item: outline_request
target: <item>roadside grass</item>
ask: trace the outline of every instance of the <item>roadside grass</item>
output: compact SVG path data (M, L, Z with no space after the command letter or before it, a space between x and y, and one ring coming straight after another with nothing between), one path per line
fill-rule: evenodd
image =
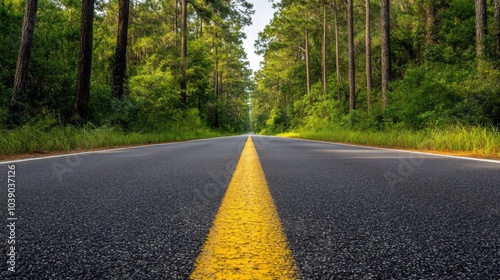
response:
M500 158L500 131L495 128L472 127L457 126L444 129L433 129L422 131L396 130L386 131L362 131L350 130L343 128L332 128L313 131L301 131L278 134L278 136L294 138L299 138L365 145L393 148L411 149L444 152L449 152L467 155L491 158Z
M229 135L231 134L217 132L202 128L190 129L175 129L167 131L151 132L144 133L138 132L126 132L119 129L106 127L98 128L88 126L81 128L76 128L72 126L57 126L49 129L37 127L36 125L27 125L17 129L0 131L0 155L7 155L26 154L56 152L63 152L75 150L83 150L113 147L137 145L180 141L198 139Z

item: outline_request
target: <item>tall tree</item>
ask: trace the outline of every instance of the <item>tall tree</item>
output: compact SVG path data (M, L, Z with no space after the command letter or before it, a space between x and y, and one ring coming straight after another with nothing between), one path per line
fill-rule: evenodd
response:
M437 11L436 4L431 1L430 0L427 4L426 19L426 45L429 46L433 45L435 42L435 30L434 32L436 21L436 15Z
M487 24L486 7L486 0L475 0L476 16L475 15L476 21L476 51L478 59L483 59L485 54L485 46L486 28Z
M122 98L124 91L124 83L127 65L126 60L128 28L129 14L129 0L120 0L119 3L118 28L117 37L117 41L115 51L113 70L113 95L117 98Z
M354 43L354 28L353 15L354 17L353 10L353 0L348 0L348 44L349 78L349 95L350 99L349 102L350 106L350 110L356 110L356 94L355 71L355 66Z
M367 101L368 109L372 108L371 107L371 102L372 80L372 69L371 46L371 23L370 25L371 11L370 0L365 0L365 26L366 32L365 36L366 52L366 73L367 95Z
M175 35L176 39L175 41L176 45L177 48L178 44L177 35L179 30L178 21L179 13L178 9L179 5L179 0L175 0L174 18L174 32L176 36Z
M305 34L305 55L306 67L306 71L307 95L310 95L311 89L310 67L310 61L309 38L309 31L310 30L306 29Z
M216 102L215 106L214 126L215 128L219 128L219 109L218 105L221 93L220 91L220 87L219 82L220 84L219 75L219 47L218 36L217 31L214 36L213 43L213 47L215 51L215 55L214 60L215 60L214 79L214 88L216 100L214 101Z
M187 56L187 39L188 41L187 34L187 23L188 19L187 0L181 0L181 61L182 59L181 66L181 82L180 86L181 94L181 99L183 104L187 109L187 79L186 74L187 60L186 62Z
M500 57L500 0L494 0L494 12L495 26L495 30L496 46L497 56Z
M388 106L387 105L387 96L388 84L391 77L391 62L390 55L391 51L390 44L390 0L381 0L381 47L382 79L382 102L384 107Z
M82 0L81 26L80 33L80 47L78 65L77 73L76 94L74 105L74 117L78 118L79 117L84 120L88 120L89 114L90 88L91 69L92 59L93 22L94 14L94 0Z
M335 45L335 51L336 71L336 76L339 89L338 90L338 100L342 100L342 93L340 87L342 80L341 82L340 63L340 53L339 38L338 17L338 12L337 1L333 0L334 20Z
M31 57L31 53L33 42L35 23L36 25L36 17L38 4L38 0L27 0L26 2L23 22L22 27L21 43L20 44L16 66L16 70L15 75L11 98L11 107L14 112L20 109L16 105L17 101L26 102L26 95L28 75L28 69Z
M327 56L326 52L326 48L327 42L326 43L327 37L327 3L323 1L323 27L322 48L322 76L323 90L323 94L327 94L327 82L326 63L326 56Z

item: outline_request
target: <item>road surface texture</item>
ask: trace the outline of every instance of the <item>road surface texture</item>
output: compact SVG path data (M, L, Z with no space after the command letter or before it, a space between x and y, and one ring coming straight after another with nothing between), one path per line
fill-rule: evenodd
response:
M251 136L262 170L255 162L249 163L254 169L263 171L275 208L278 215L299 275L303 279L500 279L500 162L463 159L382 149L271 137ZM4 256L0 268L0 279L188 279L195 269L195 264L209 233L226 191L247 142L247 135L97 152L24 161L0 163L1 197L0 204L4 229L0 253ZM7 202L7 178L10 165L15 165L15 218L15 274L8 270L9 237ZM238 176L245 176L245 166Z

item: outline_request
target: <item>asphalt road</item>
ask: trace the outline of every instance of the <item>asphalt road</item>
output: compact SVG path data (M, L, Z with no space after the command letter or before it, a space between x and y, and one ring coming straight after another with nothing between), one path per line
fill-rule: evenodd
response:
M253 140L293 256L302 279L500 279L500 163L451 158L440 156L298 140L254 136ZM246 140L248 136L240 136L98 152L13 163L16 167L16 275L9 272L5 260L0 264L0 279L188 279L212 223ZM9 163L0 163L1 219L7 226L7 179ZM5 225L0 252L7 261L9 229Z

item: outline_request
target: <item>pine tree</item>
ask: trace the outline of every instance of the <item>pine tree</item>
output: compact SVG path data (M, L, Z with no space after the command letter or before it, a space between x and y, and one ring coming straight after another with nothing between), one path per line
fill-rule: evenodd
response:
M355 66L354 43L354 28L353 15L354 17L353 10L353 0L348 0L348 43L349 77L349 94L350 98L349 102L350 106L349 106L351 111L356 109L356 93L355 70Z
M80 47L78 65L77 73L76 96L74 104L74 119L82 118L85 122L89 117L90 86L92 59L93 23L94 15L94 0L83 0L82 3L81 24L80 37Z
M28 79L28 69L31 58L31 56L36 18L38 4L38 0L27 0L26 2L22 28L22 35L18 55L15 75L11 98L11 109L15 114L20 113L21 109L18 103L27 103L27 98L26 94ZM25 106L25 104L21 105L21 106Z
M371 102L372 80L372 69L371 46L371 26L370 22L371 16L371 11L370 0L365 0L365 30L366 28L365 35L365 43L366 53L365 51L366 60L365 62L366 68L367 102L368 109L372 108L371 107Z
M485 54L485 50L486 46L485 47L486 28L487 24L486 5L486 0L475 0L476 14L476 54L479 59L483 59Z
M387 94L389 81L391 77L391 61L390 54L391 56L390 39L390 0L381 0L381 49L382 55L381 59L382 63L382 102L384 107L388 106L387 105Z
M126 63L127 41L128 32L129 10L129 0L120 0L119 3L118 28L117 37L117 41L115 51L113 70L113 95L117 98L121 98L124 93L124 83L126 72Z

